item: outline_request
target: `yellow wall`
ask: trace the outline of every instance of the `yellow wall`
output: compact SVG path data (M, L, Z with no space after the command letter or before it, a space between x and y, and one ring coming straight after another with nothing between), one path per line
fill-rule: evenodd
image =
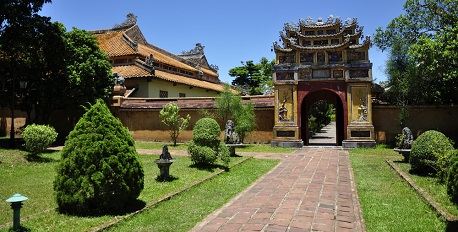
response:
M151 79L149 82L145 79L132 79L126 79L126 87L129 89L133 87L137 88L136 92L129 97L152 98L159 98L160 90L164 91L168 91L168 97L174 98L179 97L179 93L185 93L187 97L214 97L218 95L218 92L201 88L188 86L189 85L180 84L176 83L175 87L173 82L171 82L159 79Z

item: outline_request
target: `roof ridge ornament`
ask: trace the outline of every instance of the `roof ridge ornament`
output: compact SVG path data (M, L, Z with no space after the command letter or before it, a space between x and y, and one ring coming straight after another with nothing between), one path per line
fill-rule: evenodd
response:
M204 54L204 50L205 46L204 46L200 43L196 43L195 47L192 49L188 51L182 51L181 55L202 55Z
M137 21L137 16L136 16L132 13L128 13L124 22L120 24L116 24L113 28L114 29L119 29L127 27L130 27L136 25Z

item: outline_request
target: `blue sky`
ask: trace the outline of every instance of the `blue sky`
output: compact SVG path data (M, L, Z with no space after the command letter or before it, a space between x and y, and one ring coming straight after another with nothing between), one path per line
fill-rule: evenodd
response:
M171 0L164 1L118 0L80 0L76 1L60 0L53 0L52 4L46 4L40 14L48 16L54 21L61 21L69 30L73 27L89 30L104 29L109 28L124 21L126 15L130 12L134 13L138 18L138 23L148 41L153 44L175 54L191 49L198 41L204 45L207 58L210 63L219 66L220 79L225 82L231 82L233 78L228 75L228 70L235 66L239 66L241 61L251 60L258 61L261 57L274 58L274 54L271 50L272 42L279 40L279 33L286 22L296 22L309 16L316 20L319 16L325 19L331 14L344 20L349 17L356 17L364 30L364 35L372 36L378 26L385 27L389 21L403 12L403 0L366 1L362 0L284 0L280 1L266 0L262 1L236 0L226 1L204 0L187 1ZM373 64L373 77L378 82L386 79L384 68L387 54L382 52L374 46L370 50L369 56Z

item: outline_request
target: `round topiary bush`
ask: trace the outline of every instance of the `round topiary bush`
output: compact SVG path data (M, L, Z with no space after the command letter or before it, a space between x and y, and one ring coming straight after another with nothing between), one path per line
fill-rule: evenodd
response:
M58 134L53 127L47 125L43 125L31 124L26 127L22 133L22 136L25 142L25 146L26 150L35 155L43 151L47 148L54 142L55 142Z
M57 203L60 210L69 213L104 213L123 209L128 203L132 202L138 197L144 186L144 177L143 170L138 160L133 138L119 120L113 116L106 105L102 100L98 100L83 116L76 125L73 131L69 134L62 152L62 159L58 166L57 173L54 183L54 187Z
M220 142L219 136L221 131L219 125L214 119L210 118L203 118L197 121L193 129L193 137L192 141L188 145L188 151L191 156L191 160L198 165L210 165L215 163L219 157L226 165L229 161L229 152L227 148L224 143Z
M446 154L446 152L453 149L453 147L449 139L445 135L440 132L432 130L429 130L420 135L413 143L412 146L409 162L411 165L411 171L420 174L434 174L440 172L438 163L437 163L439 159Z
M454 203L458 204L458 156L453 156L451 159L451 164L448 170L446 183L447 187L447 192L449 196Z

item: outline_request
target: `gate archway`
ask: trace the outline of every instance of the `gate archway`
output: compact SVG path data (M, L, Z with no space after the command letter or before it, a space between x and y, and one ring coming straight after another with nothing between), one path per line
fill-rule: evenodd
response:
M333 105L335 110L335 134L332 135L335 139L334 142L329 143L313 144L316 145L342 145L342 141L344 140L345 130L347 122L345 121L346 116L346 112L344 109L344 105L346 109L346 102L345 98L342 99L336 91L325 88L311 92L305 90L303 94L301 90L297 92L302 93L298 96L304 95L301 100L300 106L300 110L299 114L301 115L299 122L298 122L300 130L300 137L304 145L310 145L309 141L312 136L309 126L308 120L309 120L312 106L319 101L324 101L328 103Z
M309 105L318 99L322 99L334 104L337 111L337 122L336 143L344 147L375 146L371 107L372 64L369 59L368 52L370 45L370 38L366 37L362 42L362 29L354 18L343 23L339 18L330 17L326 21L300 20L298 24L286 24L280 34L282 46L274 42L273 49L276 54L273 77L275 97L275 124L273 130L272 146L281 146L300 147L308 142L307 113Z

